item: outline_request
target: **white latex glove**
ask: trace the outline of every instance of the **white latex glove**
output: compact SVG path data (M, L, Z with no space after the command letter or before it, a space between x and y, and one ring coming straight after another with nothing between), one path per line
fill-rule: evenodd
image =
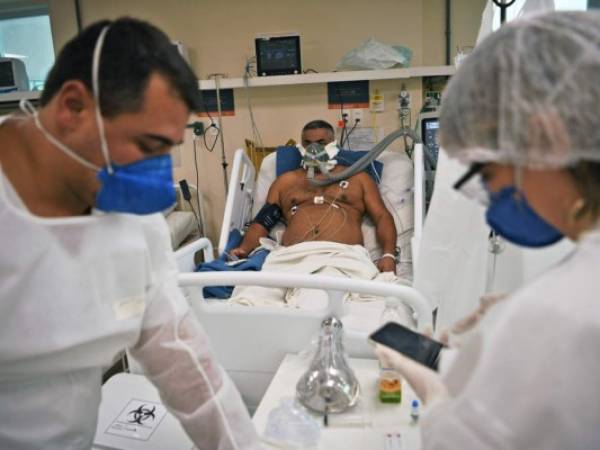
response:
M392 368L398 371L406 380L424 405L431 405L445 400L449 398L448 391L439 374L427 367L413 360L390 348L377 343L375 347L375 352L381 362L382 366Z
M508 297L507 294L494 293L490 294L487 294L481 297L479 307L449 327L441 331L439 335L436 339L439 341L452 348L459 348L462 344L463 339L467 333L476 327L480 322L488 310L494 305Z

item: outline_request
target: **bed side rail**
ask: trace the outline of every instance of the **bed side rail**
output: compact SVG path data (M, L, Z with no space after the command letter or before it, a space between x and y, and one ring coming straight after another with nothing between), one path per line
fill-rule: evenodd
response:
M251 219L251 215L254 185L256 176L256 172L252 163L243 149L238 149L235 153L233 160L231 175L221 231L218 246L219 255L224 252L231 229L237 229L242 230L245 224Z
M428 302L417 290L409 286L366 280L359 280L319 275L292 274L277 272L260 271L262 272L228 272L180 273L178 277L179 285L183 287L200 286L198 287L230 285L258 285L268 287L278 287L282 288L293 287L315 289L322 289L328 291L329 301L328 311L333 314L343 317L343 295L347 292L397 298L413 309L419 330L432 322L432 312Z

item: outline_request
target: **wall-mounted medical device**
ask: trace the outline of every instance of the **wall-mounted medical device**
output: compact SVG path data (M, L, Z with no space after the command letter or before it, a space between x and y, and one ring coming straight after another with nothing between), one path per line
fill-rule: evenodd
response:
M300 46L300 35L287 35L285 36L262 36L255 39L255 44L257 71L258 76L297 74L302 74Z
M419 116L419 120L421 125L421 137L423 144L423 148L425 172L425 192L426 210L428 209L433 192L439 149L439 139L438 135L439 127L439 110L422 112Z
M420 114L421 131L421 135L424 146L428 149L431 156L437 161L439 150L438 132L439 128L439 114L436 110L435 112L425 112Z
M25 91L29 90L29 80L27 74L25 65L23 61L17 58L10 58L0 58L0 93L3 93L15 91Z

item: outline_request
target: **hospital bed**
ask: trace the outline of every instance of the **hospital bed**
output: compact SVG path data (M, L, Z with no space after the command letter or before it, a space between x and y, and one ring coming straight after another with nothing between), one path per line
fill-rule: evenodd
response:
M397 273L400 278L412 279L413 256L416 251L422 228L424 213L424 173L422 144L416 144L413 156L414 163L404 153L385 151L377 158L383 165L383 173L378 185L383 200L394 219L398 234L397 247L400 251ZM218 246L219 255L224 252L231 232L235 230L243 230L265 203L269 188L276 178L276 152L264 158L257 178L253 164L242 149L238 149L234 156L230 181ZM362 224L364 244L372 260L376 260L382 253L376 240L375 227L366 215ZM283 230L281 223L269 235L277 241Z
M304 275L261 272L246 272L194 273L194 255L201 250L205 261L210 261L214 252L209 239L202 238L180 249L175 253L180 272L179 283L184 289L189 302L210 338L215 355L238 387L245 402L251 411L256 408L286 353L297 353L308 349L317 336L322 319L333 314L341 318L345 327L345 347L351 357L374 358L373 352L367 341L368 331L356 324L368 315L363 311L354 315L351 309L355 305L345 305L342 298L345 293L349 292L399 298L410 307L419 328L431 321L431 311L426 300L410 286L316 275ZM404 155L387 152L382 155L384 167L381 183L382 195L389 209L398 208L393 215L400 233L398 242L402 253L414 254L410 244L418 240L422 219L422 174ZM218 246L219 253L224 251L230 230L243 228L264 203L270 182L275 179L274 156L266 157L256 182L253 166L242 150L235 153L221 237ZM297 287L326 290L329 300L326 309L311 311L273 307L256 308L203 299L201 287L221 285L259 285L267 287ZM367 222L362 224L368 251L374 259L379 250L373 243L369 249L369 234L375 243L374 227ZM398 271L403 274L411 274L411 261L407 258L399 262ZM372 327L377 325L381 309L368 311ZM413 223L419 227L419 233L412 233ZM417 162L420 156L418 148L415 152Z

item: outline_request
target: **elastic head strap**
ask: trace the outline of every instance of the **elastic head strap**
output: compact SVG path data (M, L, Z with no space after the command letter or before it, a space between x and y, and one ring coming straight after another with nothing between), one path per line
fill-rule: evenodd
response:
M97 39L94 50L92 65L92 86L95 103L95 111L97 126L99 131L101 148L107 167L108 173L113 174L113 168L111 164L105 132L103 119L101 114L100 103L99 78L99 67L102 48L107 33L111 25L108 25L102 29Z

